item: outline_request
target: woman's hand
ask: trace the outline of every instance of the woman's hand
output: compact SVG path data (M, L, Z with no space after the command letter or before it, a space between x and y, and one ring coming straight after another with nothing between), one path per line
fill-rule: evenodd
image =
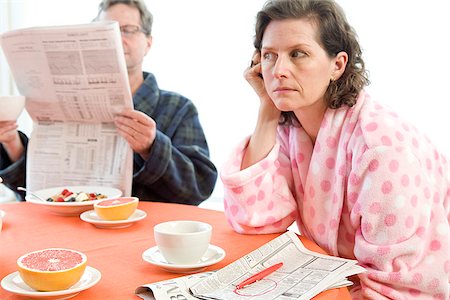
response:
M156 124L154 120L142 112L134 110L125 110L115 118L115 124L120 135L126 139L133 151L141 155L145 159L147 159L151 146L152 146L156 136Z
M269 96L265 88L264 81L262 76L261 63L261 56L259 51L255 50L251 61L251 65L244 71L244 77L252 87L262 101L271 101Z
M18 128L16 121L0 121L0 142L3 146L9 157L12 162L16 161L22 156L24 151L24 147L21 142L19 134L17 130Z
M260 98L260 105L256 127L250 139L241 164L241 169L244 169L252 165L266 157L273 147L276 140L276 131L281 113L281 111L276 108L265 87L261 66L261 55L259 50L255 50L250 67L245 70L244 76Z
M261 54L259 50L255 50L253 54L250 66L244 71L244 76L247 81L252 87L260 99L262 106L267 104L275 109L276 109L265 87L264 80L262 75L261 60Z
M278 120L281 113L276 107L273 102L266 90L262 74L261 61L261 54L259 50L255 50L252 57L251 64L244 72L244 77L249 83L252 87L260 99L261 108L260 113L269 112L271 116L272 116Z

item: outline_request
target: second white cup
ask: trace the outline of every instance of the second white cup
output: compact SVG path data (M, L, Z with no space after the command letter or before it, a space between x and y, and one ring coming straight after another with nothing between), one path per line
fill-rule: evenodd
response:
M169 263L175 264L190 265L198 263L209 247L212 233L212 227L210 224L198 221L182 220L175 221L169 221L155 225L154 230L154 237L160 252Z

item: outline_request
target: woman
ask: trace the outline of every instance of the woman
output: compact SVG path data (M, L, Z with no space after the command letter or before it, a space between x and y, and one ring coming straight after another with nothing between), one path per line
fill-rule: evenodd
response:
M268 2L258 14L254 44L256 49L251 66L245 71L245 76L260 98L259 113L254 133L242 142L222 170L221 176L225 189L225 213L233 228L240 233L261 233L284 232L295 220L302 233L333 255L355 259L368 271L359 275L351 291L354 299L449 299L450 248L449 237L450 170L448 160L414 127L406 123L393 112L373 101L363 89L368 82L359 44L355 33L348 23L342 9L332 0L274 0Z

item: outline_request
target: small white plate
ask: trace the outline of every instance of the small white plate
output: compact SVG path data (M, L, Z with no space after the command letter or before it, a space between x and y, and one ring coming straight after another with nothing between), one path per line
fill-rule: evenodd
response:
M42 299L59 300L72 298L82 291L87 289L93 286L98 283L101 278L101 273L96 269L92 267L87 266L85 271L80 281L68 289L59 291L45 292L40 292L33 289L24 283L18 272L14 272L4 277L1 283L2 288L12 293L19 295L24 296L29 299Z
M60 215L67 216L79 216L83 212L92 209L94 203L101 200L97 200L78 202L51 202L43 201L34 197L30 195L25 196L26 201L35 204L41 205L46 208L53 213ZM60 193L63 189L67 189L73 192L99 193L104 195L108 198L116 198L121 196L122 192L118 189L110 187L94 186L67 186L63 187L59 187L49 188L33 192L38 196L44 199L46 199L52 196Z
M142 210L137 209L127 220L107 221L102 219L96 214L94 210L90 210L82 213L79 217L84 221L92 224L99 228L123 228L131 226L135 222L139 221L143 219L147 216L146 212Z
M149 263L160 267L170 272L175 273L195 273L201 271L207 267L216 263L220 262L226 256L225 251L221 248L210 244L206 252L199 263L190 265L181 265L168 263L160 252L158 247L156 246L146 250L142 255L143 260Z

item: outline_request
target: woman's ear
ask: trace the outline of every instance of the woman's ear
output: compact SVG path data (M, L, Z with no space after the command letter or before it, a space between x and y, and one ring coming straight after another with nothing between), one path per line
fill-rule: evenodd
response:
M342 51L338 53L334 59L334 69L331 76L331 81L335 81L339 79L341 77L345 70L348 60L348 55L346 52Z

